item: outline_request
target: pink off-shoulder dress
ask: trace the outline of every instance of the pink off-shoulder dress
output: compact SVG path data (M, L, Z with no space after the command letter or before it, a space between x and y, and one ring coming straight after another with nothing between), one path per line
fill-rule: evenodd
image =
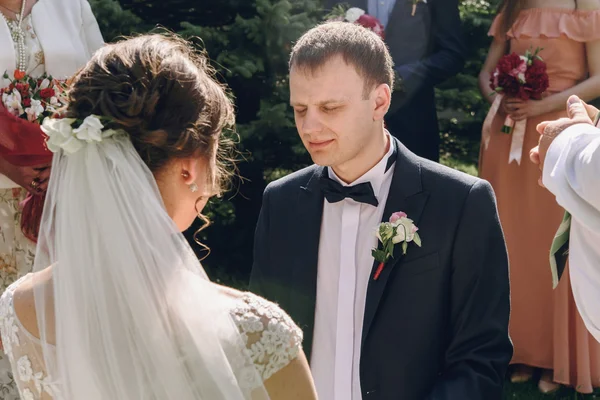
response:
M554 378L556 382L574 387L581 393L591 393L594 387L600 387L600 344L588 333L574 303L568 271L564 273L558 287L553 291L549 257L549 251L554 235L565 211L556 203L554 196L537 184L540 173L538 167L529 161L529 150L537 145L539 137L535 127L539 122L566 117L565 111L551 112L528 120L520 165L515 162L508 163L512 137L501 132L505 117L500 110L493 120L489 145L480 149L479 175L491 183L497 195L499 212L509 251L511 287L511 309L510 332L514 345L513 363L554 370ZM536 8L522 10L509 32L504 36L497 17L489 35L505 37L510 42L510 51L522 55L528 50L543 48L540 55L546 63L550 81L549 94L563 91L586 79L588 73L585 43L600 39L600 11Z

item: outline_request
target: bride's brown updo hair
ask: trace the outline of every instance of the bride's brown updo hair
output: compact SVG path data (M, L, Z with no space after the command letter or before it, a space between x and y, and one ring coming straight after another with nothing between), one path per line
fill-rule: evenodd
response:
M69 104L66 111L66 117L83 119L91 114L107 117L106 128L121 129L128 133L136 150L152 172L156 174L170 159L197 156L210 160L217 154L217 165L208 172L208 196L221 194L233 171L227 160L231 143L221 135L222 130L234 126L234 108L225 87L217 82L205 56L197 52L185 41L172 35L153 34L140 36L105 46L96 52L90 61L74 78L69 90Z

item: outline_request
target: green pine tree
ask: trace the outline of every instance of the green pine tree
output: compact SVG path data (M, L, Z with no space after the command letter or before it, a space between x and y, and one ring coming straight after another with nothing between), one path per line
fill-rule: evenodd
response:
M240 147L248 161L240 164L240 173L247 181L239 187L239 193L229 202L215 201L210 209L216 224L206 231L205 241L214 251L207 263L222 268L227 265L242 277L246 277L250 270L254 229L260 208L264 187L270 181L306 165L310 162L296 131L292 111L289 105L288 66L289 52L294 41L303 33L316 24L320 7L319 0L219 0L219 12L228 11L217 18L222 24L207 23L200 25L189 22L181 23L181 34L187 37L200 37L220 76L231 88L234 94L237 110L237 131L240 136ZM214 14L211 10L204 10L208 16Z
M134 33L146 31L148 27L143 23L141 19L132 12L128 10L124 10L118 0L89 0L91 6L93 10L103 35L105 42L111 42L120 37Z

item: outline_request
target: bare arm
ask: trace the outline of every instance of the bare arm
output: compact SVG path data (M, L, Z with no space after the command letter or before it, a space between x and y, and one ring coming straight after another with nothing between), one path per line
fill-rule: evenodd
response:
M303 351L301 350L299 355L292 362L265 381L265 386L267 390L270 400L316 400L317 396L309 366Z
M490 46L486 59L478 78L480 92L485 99L490 103L494 102L495 93L494 95L489 85L490 79L495 69L497 64L507 50L510 43L503 38L494 37L493 41Z

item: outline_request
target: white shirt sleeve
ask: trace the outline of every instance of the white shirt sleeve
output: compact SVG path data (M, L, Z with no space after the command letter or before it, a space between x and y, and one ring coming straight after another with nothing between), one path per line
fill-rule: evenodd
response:
M557 202L582 224L593 231L600 232L600 129L588 124L578 124L568 128L557 137L550 146L545 161L543 171L543 185L556 196Z
M81 0L82 19L83 23L82 32L85 36L83 39L86 46L87 53L88 59L100 48L104 45L104 41L97 21L94 15L88 0Z

